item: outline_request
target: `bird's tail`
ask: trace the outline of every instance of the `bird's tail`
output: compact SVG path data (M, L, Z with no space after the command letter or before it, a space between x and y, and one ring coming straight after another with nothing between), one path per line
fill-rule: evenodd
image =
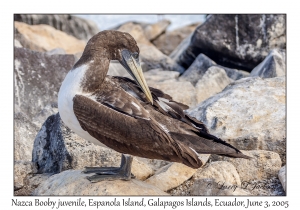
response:
M245 155L240 151L231 145L220 139L208 133L199 131L201 132L195 132L196 135L192 135L179 133L172 132L170 133L171 137L177 141L178 141L195 151L199 154L214 154L231 157L236 158L243 158L250 159L251 157Z

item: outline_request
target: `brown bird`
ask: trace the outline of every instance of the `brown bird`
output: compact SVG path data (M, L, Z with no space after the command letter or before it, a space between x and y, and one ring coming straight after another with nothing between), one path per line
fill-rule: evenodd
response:
M131 171L132 155L146 158L157 159L182 163L193 168L200 168L203 164L199 158L199 154L216 154L238 158L249 158L233 146L210 134L204 124L183 112L189 107L173 100L171 96L157 89L147 86L139 61L139 49L133 37L128 33L116 31L102 31L91 38L88 42L81 57L67 75L63 82L58 95L58 107L61 118L66 125L81 137L97 145L104 145L123 154L120 167L87 167L84 173L96 173L88 178L91 182L97 182L102 180L131 179ZM135 80L122 77L115 77L106 75L108 71L110 60L118 60Z

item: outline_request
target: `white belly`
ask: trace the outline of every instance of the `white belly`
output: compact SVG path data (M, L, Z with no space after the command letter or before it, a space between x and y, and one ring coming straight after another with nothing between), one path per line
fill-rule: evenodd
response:
M73 99L75 95L83 95L88 96L88 94L82 92L82 89L80 88L80 84L82 77L83 79L84 74L88 67L88 65L83 65L75 69L74 69L67 74L60 88L58 95L58 108L60 115L61 118L67 127L68 127L76 133L76 134L92 143L96 144L97 145L107 147L98 140L93 137L87 132L82 129L74 113L73 108Z

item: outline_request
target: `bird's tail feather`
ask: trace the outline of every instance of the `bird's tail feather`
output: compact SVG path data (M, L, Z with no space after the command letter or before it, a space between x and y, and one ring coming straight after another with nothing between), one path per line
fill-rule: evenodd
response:
M240 151L231 145L220 139L210 134L206 133L201 133L195 132L198 136L194 135L184 134L180 133L170 132L171 137L177 141L178 141L200 154L216 154L224 156L232 157L237 158L246 158L248 159L251 158L245 155Z

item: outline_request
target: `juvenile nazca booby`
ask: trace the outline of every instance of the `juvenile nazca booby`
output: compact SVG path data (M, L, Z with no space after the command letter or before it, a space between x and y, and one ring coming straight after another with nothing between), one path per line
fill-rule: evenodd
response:
M89 40L81 57L67 75L63 82L58 95L58 107L61 118L66 125L81 137L97 145L105 145L123 154L120 167L87 167L84 173L96 173L88 178L91 182L120 179L129 180L131 176L132 155L154 159L158 159L182 163L193 168L198 168L203 165L197 154L216 154L239 158L248 158L244 154L229 144L210 134L203 123L189 116L183 112L189 106L173 101L172 97L155 88L148 87L144 78L139 59L139 49L136 42L130 34L117 31L101 31ZM118 60L136 81L122 77L107 76L110 60Z

